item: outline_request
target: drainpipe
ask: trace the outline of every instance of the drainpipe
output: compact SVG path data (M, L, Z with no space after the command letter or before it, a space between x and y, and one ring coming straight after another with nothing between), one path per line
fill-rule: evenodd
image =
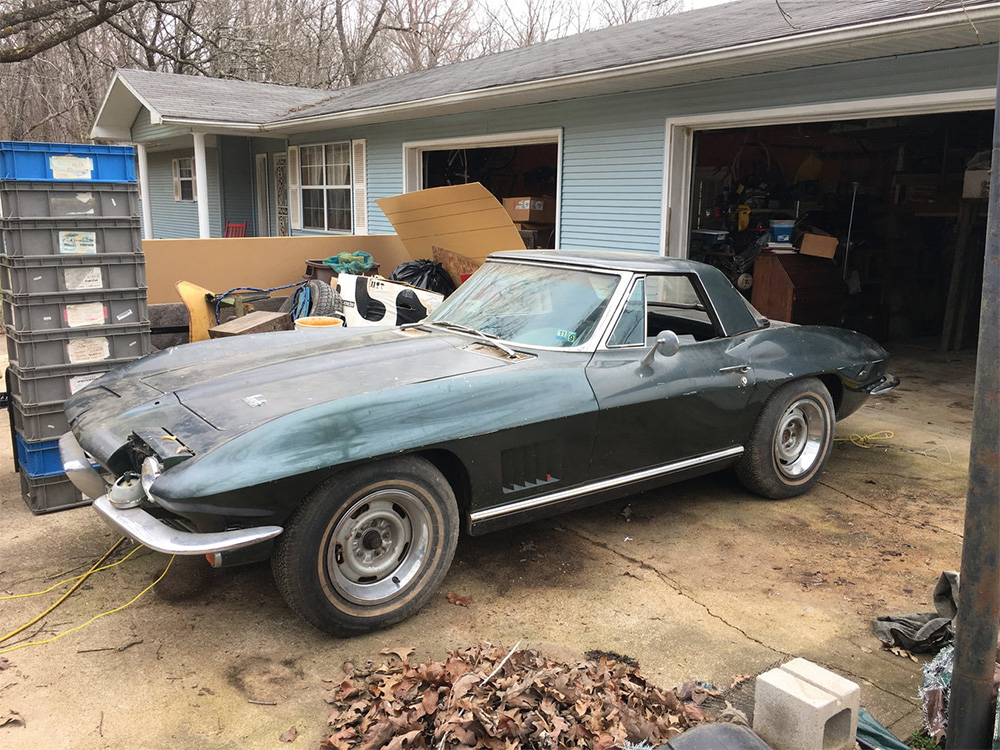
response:
M152 214L152 201L150 192L147 151L145 145L141 143L135 143L138 165L139 183L141 195L142 227L143 240L152 239L153 235Z
M198 132L193 132L196 188L196 200L198 216L199 238L205 239L211 237L207 175L207 163L205 147L205 134Z
M989 710L993 693L992 683L1000 624L1000 573L998 569L998 550L1000 543L1000 137L1000 93L999 89L995 116L980 323L973 408L969 477L961 569L961 587L956 626L956 637L946 746L951 750L991 747L995 714Z

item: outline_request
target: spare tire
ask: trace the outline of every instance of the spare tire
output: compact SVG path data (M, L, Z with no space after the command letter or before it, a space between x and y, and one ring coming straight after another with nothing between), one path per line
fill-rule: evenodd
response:
M329 316L334 315L336 311L334 301L334 291L332 287L325 282L318 280L310 280L307 285L310 295L309 316Z

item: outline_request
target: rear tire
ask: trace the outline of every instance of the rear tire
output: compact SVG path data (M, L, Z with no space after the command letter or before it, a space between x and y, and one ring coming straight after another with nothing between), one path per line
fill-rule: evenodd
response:
M352 635L387 627L415 614L440 586L451 563L458 540L459 516L454 493L444 477L426 460L413 456L395 458L363 465L334 476L315 489L289 519L283 534L278 538L272 558L272 568L278 588L290 607L317 628L333 635Z
M785 384L775 391L764 405L751 431L745 450L736 466L737 475L747 489L768 499L785 499L805 493L816 483L826 464L832 450L835 416L833 401L826 387L817 378L809 378Z

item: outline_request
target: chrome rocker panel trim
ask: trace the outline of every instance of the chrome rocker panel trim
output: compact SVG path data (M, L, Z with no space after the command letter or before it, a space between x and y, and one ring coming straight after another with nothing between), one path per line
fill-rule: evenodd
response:
M741 445L724 450L640 471L577 487L550 493L516 502L485 509L471 514L471 521L477 522L558 502L650 479L713 462L741 455L745 451Z
M93 507L105 522L126 536L158 552L177 555L201 555L226 552L245 547L274 538L283 532L283 526L265 526L219 532L197 533L172 528L141 508L119 509L112 505L107 495L102 495L93 501Z

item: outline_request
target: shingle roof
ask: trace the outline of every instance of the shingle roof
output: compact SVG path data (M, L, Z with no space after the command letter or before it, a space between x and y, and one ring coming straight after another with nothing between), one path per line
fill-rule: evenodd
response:
M721 49L867 23L965 7L991 4L994 0L906 0L781 0L780 5L774 0L739 0L726 4L588 32L462 62L359 85L327 94L326 100L278 119L284 121L389 105L514 84L521 84Z
M143 100L164 117L231 123L263 123L281 118L294 109L315 104L329 96L330 92L304 88L182 75L123 69L117 73Z

